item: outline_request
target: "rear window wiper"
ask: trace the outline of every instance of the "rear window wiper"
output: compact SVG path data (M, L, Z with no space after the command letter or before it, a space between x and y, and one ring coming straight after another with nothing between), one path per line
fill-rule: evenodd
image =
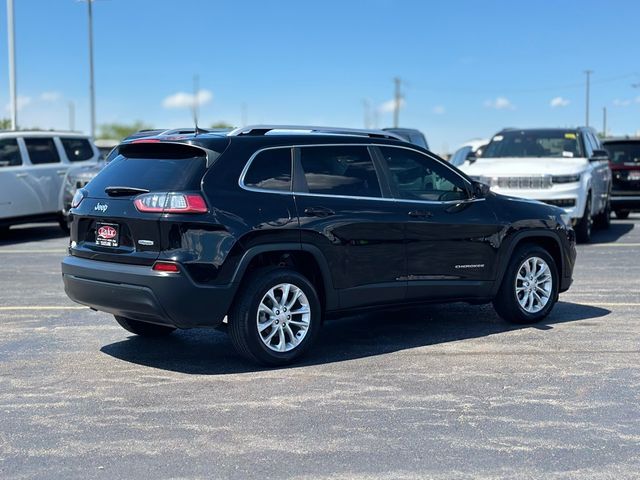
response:
M149 193L149 190L140 188L123 186L110 186L105 188L104 192L110 196L128 196Z

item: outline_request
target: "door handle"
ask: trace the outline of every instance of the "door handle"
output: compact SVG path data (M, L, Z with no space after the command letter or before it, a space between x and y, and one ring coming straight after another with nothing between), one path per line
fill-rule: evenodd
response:
M433 217L433 216L432 212L423 210L413 210L408 213L409 216L416 218L429 218Z
M304 212L306 215L324 218L325 217L331 216L335 214L336 213L332 210L324 207L307 207L309 208L305 208Z
M16 176L18 178L24 178L28 176L28 174L26 173L17 173Z

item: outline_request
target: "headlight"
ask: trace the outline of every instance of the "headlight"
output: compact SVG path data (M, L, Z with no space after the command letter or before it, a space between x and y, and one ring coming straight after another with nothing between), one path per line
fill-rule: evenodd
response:
M552 178L552 182L561 184L564 183L575 183L580 181L580 176L581 175L577 174L575 175L571 175L553 176Z

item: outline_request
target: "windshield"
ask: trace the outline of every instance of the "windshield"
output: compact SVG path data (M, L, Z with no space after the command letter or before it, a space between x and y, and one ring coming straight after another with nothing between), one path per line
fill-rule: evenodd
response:
M563 158L585 157L577 133L573 131L551 130L515 130L500 133L494 136L482 154L482 158L517 157L552 157Z
M607 143L603 146L609 152L610 161L617 164L640 164L640 141L634 142L613 142Z

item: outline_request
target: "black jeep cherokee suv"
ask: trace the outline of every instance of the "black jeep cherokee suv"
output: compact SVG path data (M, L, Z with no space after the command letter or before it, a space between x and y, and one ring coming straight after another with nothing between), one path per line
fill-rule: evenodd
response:
M70 252L61 263L66 293L76 302L113 314L120 325L136 335L167 335L177 328L216 327L227 317L228 331L238 352L256 362L277 366L295 360L311 346L327 313L394 304L461 301L492 304L504 319L518 323L536 322L548 315L561 293L569 288L576 254L574 232L561 217L562 210L541 203L496 195L425 149L404 142L391 133L306 128L306 133L265 127L248 127L225 134L158 136L121 143L118 156L84 188L78 191L73 201Z

